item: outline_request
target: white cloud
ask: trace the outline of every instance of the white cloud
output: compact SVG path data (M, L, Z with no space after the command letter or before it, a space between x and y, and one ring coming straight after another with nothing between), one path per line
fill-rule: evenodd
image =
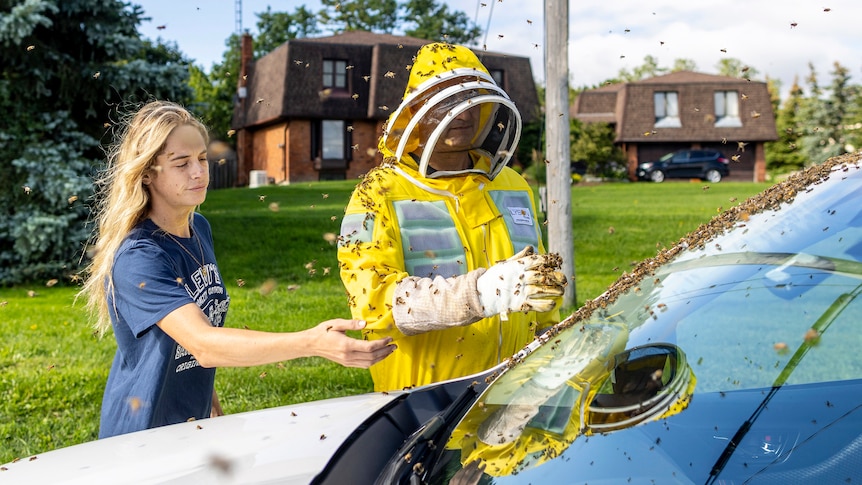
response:
M836 60L849 69L858 84L862 57L862 36L858 32L857 19L862 18L862 4L855 0L830 1L823 5L807 0L772 2L741 0L701 0L694 2L682 2L678 0L617 0L600 2L569 1L569 67L573 86L593 86L617 75L621 68L630 70L642 64L645 56L650 55L658 59L660 67L671 67L676 59L692 59L700 72L716 73L719 60L727 57L737 59L759 71L761 80L767 76L781 80L785 93L796 75L802 84L809 73L808 62L814 63L820 85L828 84ZM544 48L534 49L533 44L544 44L544 2L533 0L504 0L495 4L488 43L488 49L530 57L536 79L540 81L544 78ZM504 33L504 39L494 38L497 33ZM449 4L456 8L454 0L449 0ZM480 15L480 25L485 25Z

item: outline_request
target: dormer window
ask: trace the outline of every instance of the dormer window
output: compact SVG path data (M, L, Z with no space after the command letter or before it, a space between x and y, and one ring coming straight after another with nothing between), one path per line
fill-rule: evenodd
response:
M738 92L734 91L717 91L714 93L715 107L715 127L741 127L742 123L739 114Z
M345 90L347 89L347 61L343 60L329 59L324 59L322 65L322 84L323 88L327 88Z
M679 115L678 100L678 93L674 91L658 91L654 93L655 128L676 128L681 127L681 123Z

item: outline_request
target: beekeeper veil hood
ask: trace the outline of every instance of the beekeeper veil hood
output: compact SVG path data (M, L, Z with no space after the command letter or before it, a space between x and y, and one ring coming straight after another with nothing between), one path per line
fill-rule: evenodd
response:
M491 180L507 165L513 154L520 137L522 121L518 110L505 92L495 82L487 70L472 51L466 47L440 43L432 43L422 47L415 58L409 76L407 88L402 102L389 118L378 148L386 158L401 160L408 156L416 162L421 177L434 178L450 176L473 172L485 175ZM436 167L433 159L446 153L459 152L470 156L471 166L463 168Z

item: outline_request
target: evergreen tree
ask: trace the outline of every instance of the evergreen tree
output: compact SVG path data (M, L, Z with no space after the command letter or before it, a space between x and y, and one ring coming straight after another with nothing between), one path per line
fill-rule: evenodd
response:
M851 86L851 99L848 104L848 107L844 124L848 152L862 149L862 85L857 85Z
M67 280L76 274L90 228L85 225L89 212L87 205L93 190L91 177L104 156L99 143L110 143L118 108L153 97L187 102L189 95L187 62L173 46L157 45L141 39L136 30L142 19L142 10L118 0L0 0L0 48L3 54L0 64L0 109L4 113L0 125L0 284L12 284L30 280Z
M804 101L802 88L798 84L796 78L787 98L776 112L776 126L778 134L778 140L767 143L765 149L767 166L770 171L778 174L800 169L804 167L806 159L800 147L800 140L803 133L802 123L799 117Z
M831 157L846 153L846 148L847 141L844 134L844 125L853 95L849 82L849 71L835 61L832 74L833 78L827 93L823 93L817 84L816 75L813 65L809 65L810 71L809 84L811 88L811 97L806 104L806 130L802 141L805 153L811 163L820 163Z

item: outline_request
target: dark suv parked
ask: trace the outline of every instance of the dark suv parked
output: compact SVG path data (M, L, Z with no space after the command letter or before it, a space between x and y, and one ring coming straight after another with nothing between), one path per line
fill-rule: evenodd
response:
M640 164L638 168L638 178L642 180L650 180L658 183L662 182L667 178L699 178L714 183L720 182L722 178L729 175L729 160L720 152L716 150L680 150L663 156L657 161Z

